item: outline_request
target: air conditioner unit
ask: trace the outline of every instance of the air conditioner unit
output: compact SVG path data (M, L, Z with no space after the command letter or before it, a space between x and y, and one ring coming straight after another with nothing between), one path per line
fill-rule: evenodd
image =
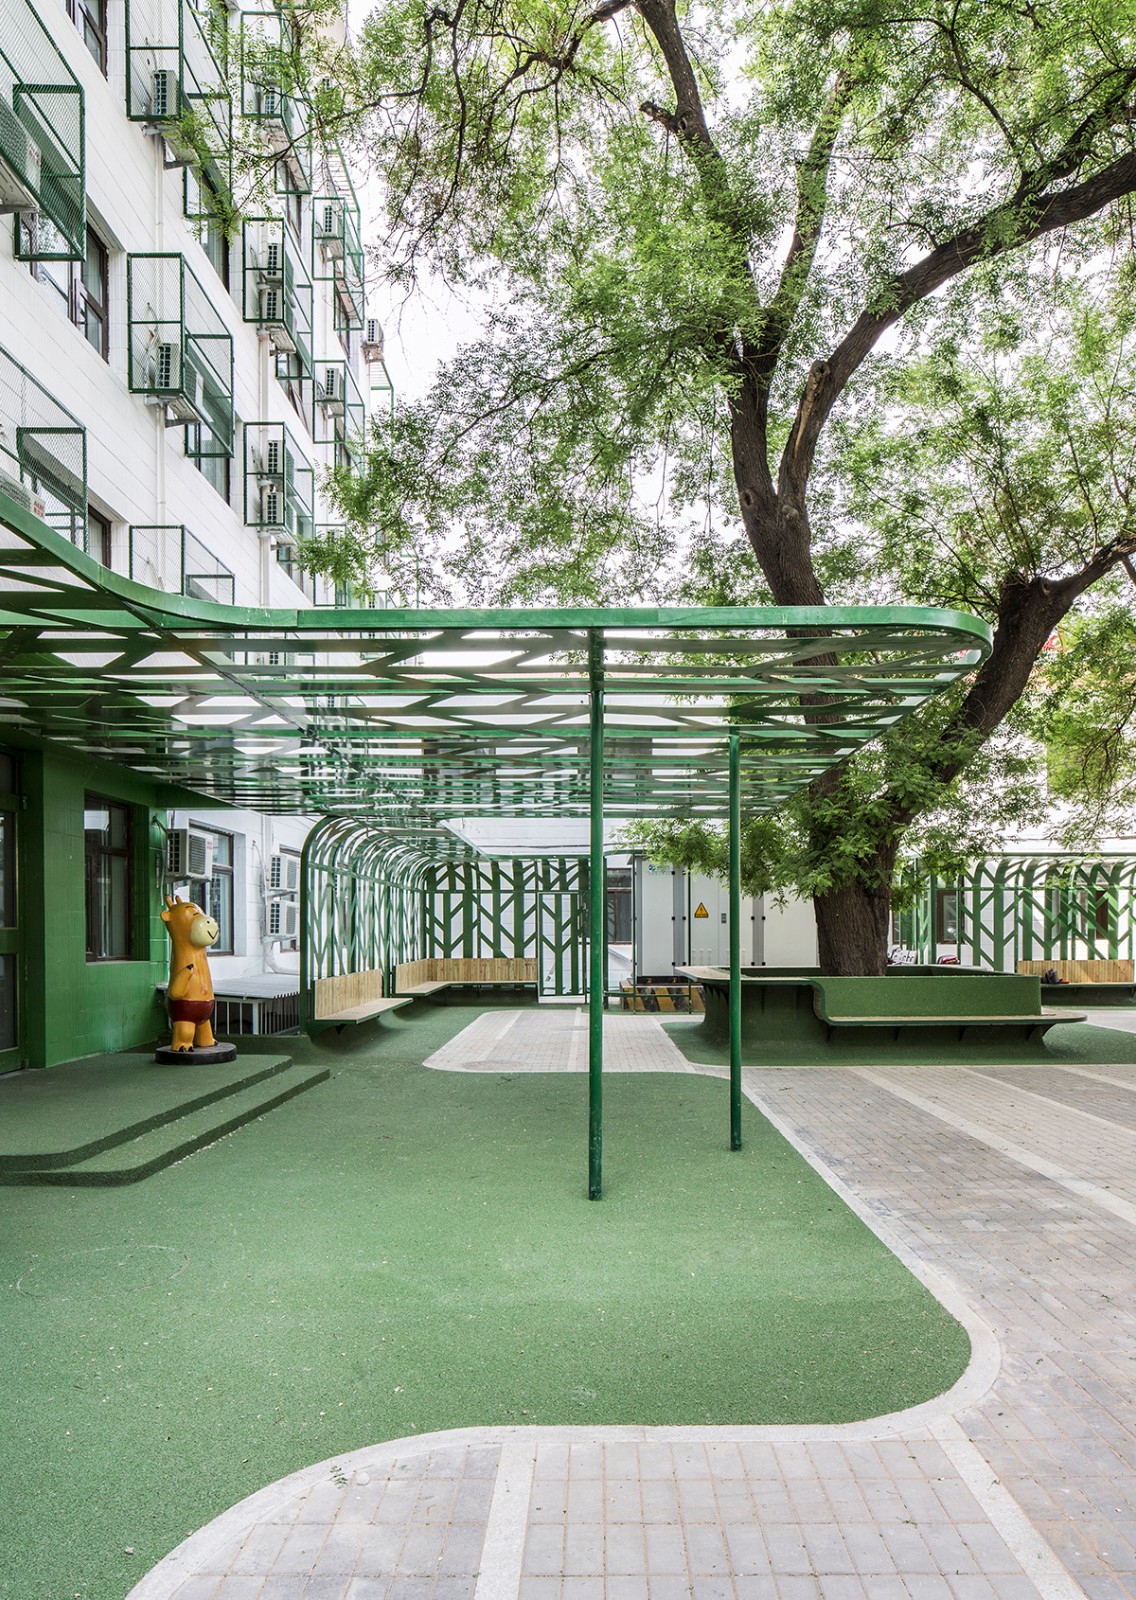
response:
M175 376L171 383L161 383L164 363L169 372L176 372L177 368L167 362L162 352L171 351L176 358L181 356L177 346L159 344L157 369L159 377L156 387L160 389L174 388L181 391L164 395L169 417L176 423L186 422L192 423L205 421L204 397L205 375L199 368L186 361L180 384Z
M295 855L276 853L270 859L269 882L269 893L274 894L294 894L298 892L300 879L300 859Z
M149 110L149 114L155 121L166 121L175 119L179 115L180 105L180 86L177 72L170 69L159 69L152 72Z
M269 438L265 443L258 469L258 478L285 478L290 475L291 457L282 438Z
M159 390L177 389L180 385L181 363L181 351L179 345L164 342L158 344L154 354L152 387Z
M284 496L280 487L273 483L263 483L260 489L260 526L279 527L283 526Z
M286 303L283 288L262 288L259 292L259 314L258 323L259 331L268 337L274 349L279 353L294 353L295 344L287 325L285 310Z
M278 898L270 900L268 908L268 932L270 937L279 939L285 942L294 942L300 937L300 909L297 899Z
M214 841L212 836L190 828L170 830L166 837L166 878L177 881L208 880L213 876Z
M361 348L365 360L382 360L384 355L384 340L382 327L378 319L368 318L365 324L365 330Z
M317 238L325 255L331 257L342 257L344 246L340 225L340 214L338 202L324 202L317 207L315 217Z
M43 502L35 497L30 489L20 480L0 470L0 491L24 509L42 518L45 510Z
M329 414L342 416L344 412L343 379L341 372L337 368L331 367L326 370L317 391L319 402Z
M277 280L281 279L283 268L283 248L279 240L273 240L266 245L262 273L265 278Z

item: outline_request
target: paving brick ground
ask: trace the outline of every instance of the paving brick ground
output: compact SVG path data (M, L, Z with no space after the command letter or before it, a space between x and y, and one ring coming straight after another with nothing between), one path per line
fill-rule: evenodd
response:
M970 1308L978 1363L951 1395L908 1414L842 1427L468 1431L372 1448L268 1488L189 1540L134 1589L132 1600L1074 1600L1136 1600L1136 1319L1132 1313L1136 1235L1136 1068L1104 1066L1087 1072L1064 1068L747 1069L746 1092L928 1282L947 1282ZM490 1012L430 1063L465 1070L584 1070L587 1031L581 1012ZM606 1054L612 1070L690 1070L653 1018L613 1015L606 1022Z

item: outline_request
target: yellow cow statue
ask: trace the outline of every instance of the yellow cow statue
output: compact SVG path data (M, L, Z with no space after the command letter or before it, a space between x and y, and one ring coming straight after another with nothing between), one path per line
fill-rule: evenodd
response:
M214 1008L214 993L206 952L219 938L219 924L196 904L167 896L161 916L171 940L170 970L166 994L168 1012L172 1025L172 1050L177 1053L214 1047L216 1043L211 1024Z

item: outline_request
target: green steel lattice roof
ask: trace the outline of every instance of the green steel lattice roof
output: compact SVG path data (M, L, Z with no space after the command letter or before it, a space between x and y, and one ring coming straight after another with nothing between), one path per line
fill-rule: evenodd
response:
M355 816L394 831L426 834L453 818L588 815L589 639L596 642L605 698L604 806L610 816L724 816L727 798L727 732L740 733L743 809L750 814L776 808L789 794L967 672L990 649L987 625L963 613L911 608L383 611L330 609L272 610L234 607L154 591L108 571L0 494L0 726L194 790L209 800L265 812Z

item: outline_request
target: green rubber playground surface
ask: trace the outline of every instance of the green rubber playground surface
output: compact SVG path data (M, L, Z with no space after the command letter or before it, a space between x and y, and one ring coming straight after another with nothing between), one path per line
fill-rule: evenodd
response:
M478 1013L458 1006L385 1023L370 1039L329 1057L333 1078L177 1165L129 1188L0 1188L0 1269L5 1387L0 1594L7 1600L118 1600L173 1545L246 1494L302 1466L388 1438L469 1425L841 1422L887 1412L933 1397L960 1377L970 1352L964 1331L748 1105L743 1152L727 1152L725 1084L692 1076L620 1075L606 1080L605 1200L590 1204L585 1195L586 1082L580 1075L490 1076L422 1071L420 1061Z

